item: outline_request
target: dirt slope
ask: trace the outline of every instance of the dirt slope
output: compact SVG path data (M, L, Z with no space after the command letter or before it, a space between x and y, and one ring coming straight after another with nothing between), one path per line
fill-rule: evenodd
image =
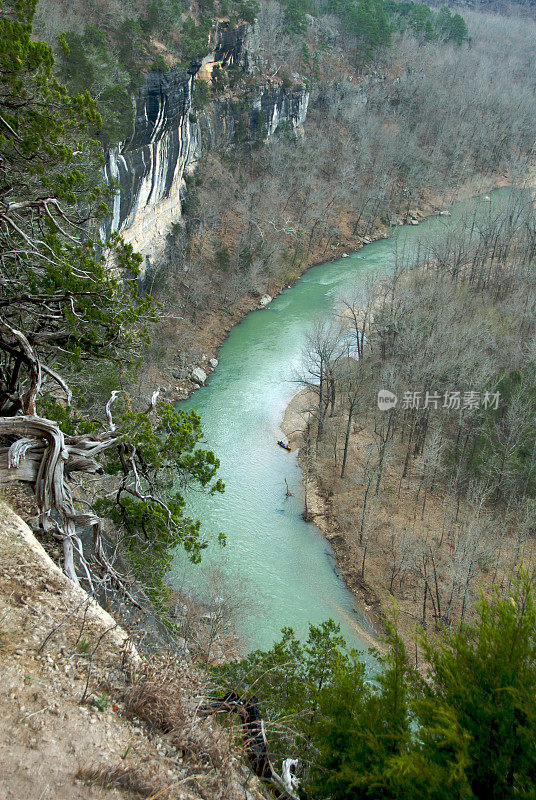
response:
M226 798L259 796L254 786L247 792L233 765L237 763L230 742L230 736L194 714L200 683L192 666L168 661L173 673L174 686L184 684L184 694L177 699L177 709L185 709L180 728L166 733L132 715L128 698L138 674L147 676L148 663L143 663L124 630L106 612L64 576L35 539L29 528L4 503L0 503L0 668L0 800L97 800L127 798ZM77 779L78 770L101 769L100 782L112 787L104 788L98 781ZM102 776L106 768L111 770L103 781Z

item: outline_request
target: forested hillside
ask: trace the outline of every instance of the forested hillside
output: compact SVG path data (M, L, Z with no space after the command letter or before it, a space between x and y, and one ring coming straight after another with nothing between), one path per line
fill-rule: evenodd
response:
M0 6L0 473L3 489L80 592L109 605L147 649L170 646L171 659L136 660L118 671L99 657L98 683L92 662L103 637L117 626L84 636L88 605L46 603L47 592L57 595L56 578L41 580L36 611L20 550L35 550L29 533L5 538L9 577L3 584L9 618L0 615L0 657L9 657L13 699L27 695L32 680L16 660L31 651L40 679L61 664L67 678L53 682L51 705L22 714L20 725L62 700L73 658L86 684L76 703L107 713L113 691L121 694L113 712L144 720L147 734L167 737L166 783L145 783L115 743L103 765L76 773L93 785L134 797L244 797L312 798L532 798L535 772L535 614L533 566L536 486L534 260L536 229L531 185L536 124L535 24L529 20L390 0L94 0L86 2L7 0ZM337 318L320 322L310 334L302 372L301 466L329 505L327 524L350 586L373 597L387 636L377 675L370 675L331 619L314 627L304 643L289 628L271 649L238 659L224 598L218 592L210 609L173 593L168 581L174 553L181 547L198 564L211 538L225 544L225 531L205 531L188 506L194 493L221 494L218 454L205 447L202 419L171 404L207 378L209 361L230 327L318 262L330 261L423 216L470 195L481 195L457 232L421 244L415 259L397 251L393 270L340 299ZM198 719L226 712L238 718L221 736ZM15 648L16 618L45 634ZM193 656L210 670L206 685L180 664ZM486 192L510 184L509 200L495 213ZM64 644L46 668L42 651L63 628ZM376 403L385 388L400 398L386 410ZM134 765L153 749L138 741ZM237 742L251 770L237 764Z
M308 389L296 402L305 426L302 454L305 473L317 475L334 513L332 531L344 539L340 554L355 588L372 586L386 609L395 595L405 612L403 628L409 636L417 620L425 627L450 629L471 617L479 591L501 585L504 589L525 560L533 558L534 455L533 352L534 301L532 286L535 228L532 197L521 191L511 195L506 205L492 212L481 198L474 204L460 230L421 241L417 257L398 252L393 273L365 283L340 302L340 316L310 332L301 381ZM391 391L396 403L383 405L377 400L382 390Z
M252 34L243 34L240 21L228 22L241 49L227 62L201 68L194 82L189 124L198 128L202 155L196 152L183 177L181 206L160 230L159 251L145 266L145 284L183 324L171 321L151 353L158 377L176 396L187 386L190 372L219 341L225 330L265 293L270 295L294 279L309 265L360 246L364 238L388 231L389 226L458 193L505 182L507 174L523 176L532 147L534 123L534 69L531 54L532 27L519 21L469 16L470 33L461 18L420 5L381 5L381 13L358 6L365 22L350 25L356 5L287 8L275 2L262 4ZM308 108L304 126L284 117L272 130L263 110L250 114L254 104L278 92L303 97L308 91ZM171 63L177 59L172 42L161 43L163 55ZM366 25L366 12L372 14L379 24ZM96 51L84 47L85 58Z

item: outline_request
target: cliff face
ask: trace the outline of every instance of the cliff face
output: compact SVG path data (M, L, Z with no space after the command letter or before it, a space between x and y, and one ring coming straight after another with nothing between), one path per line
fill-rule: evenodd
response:
M210 108L200 117L203 145L209 149L230 144L234 141L268 138L274 134L280 126L291 127L296 130L300 130L306 118L309 94L305 86L299 86L288 89L276 86L265 85L252 90L239 99L231 98L223 98L215 101Z
M248 48L248 26L244 25L232 30L221 23L215 34L213 51L202 61L192 65L188 75L175 69L166 73L150 72L137 96L133 137L107 152L105 173L108 183L115 182L118 188L113 200L112 214L103 230L103 234L119 231L149 260L161 251L171 223L179 220L181 215L181 193L185 188L184 176L194 169L204 147L209 149L229 145L234 142L271 137L281 124L299 130L306 119L309 94L305 86L287 88L265 84L239 95L216 99L197 119L191 114L193 83L197 73L200 79L209 79L215 65L235 64L246 70L251 57Z
M105 169L107 181L117 181L119 188L114 197L112 215L107 232L123 231L126 239L145 255L151 255L158 238L162 236L172 220L180 215L180 193L185 169L193 167L201 151L200 126L189 122L193 76L174 71L167 73L149 73L136 99L136 114L133 137L108 152Z

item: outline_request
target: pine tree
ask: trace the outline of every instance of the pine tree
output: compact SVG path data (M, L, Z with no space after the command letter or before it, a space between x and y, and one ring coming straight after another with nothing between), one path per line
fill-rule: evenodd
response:
M480 800L507 800L511 798L533 798L536 775L536 742L534 738L536 727L536 612L533 583L526 572L515 585L510 596L502 597L496 589L491 601L481 598L478 619L474 627L463 628L438 646L427 645L427 655L432 667L432 687L425 690L428 722L443 715L455 722L467 743L467 764L465 772L474 797Z

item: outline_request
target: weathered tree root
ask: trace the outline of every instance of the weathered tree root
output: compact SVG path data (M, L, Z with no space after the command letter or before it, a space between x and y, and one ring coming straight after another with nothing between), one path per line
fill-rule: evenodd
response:
M259 701L255 695L248 699L242 698L234 692L230 692L222 698L209 697L201 709L202 713L208 714L233 712L239 715L242 722L243 738L246 751L254 772L262 780L272 785L277 791L277 795L280 800L298 800L298 796L295 792L298 786L298 779L294 776L294 771L298 763L297 759L287 759L283 762L281 776L276 772L270 758Z
M86 559L80 538L77 534L77 527L90 527L93 532L93 547L95 560L112 580L135 605L140 606L131 596L120 577L106 558L103 547L101 521L96 514L78 511L75 507L68 479L70 472L103 473L94 457L117 444L117 432L113 430L96 435L65 437L57 423L41 417L28 415L0 418L0 437L20 437L8 447L0 447L0 480L29 482L33 486L39 511L39 522L45 532L55 531L63 540L64 571L73 582L80 584L74 563L75 551L91 592L95 576Z
M0 439L18 438L10 444L0 448L0 481L20 481L32 484L39 511L39 522L45 533L54 531L62 537L64 558L64 571L73 582L80 584L74 562L75 553L92 592L95 577L86 559L77 528L92 528L94 556L96 561L134 604L138 605L128 592L118 574L107 560L103 549L101 520L95 513L78 511L75 507L68 477L73 472L81 472L102 474L103 470L95 459L103 452L118 445L119 435L111 415L111 407L119 392L113 392L106 407L109 429L99 434L64 436L57 422L29 413L18 416L0 417ZM124 490L143 499L152 498L142 494L133 456L131 453L129 462L137 478L136 487ZM146 414L153 412L159 394L159 389L153 393ZM154 498L167 510L165 503Z
M85 576L92 586L90 571L82 551L82 546L76 531L77 526L93 528L96 559L103 559L100 519L95 514L79 512L75 509L71 490L65 475L74 470L96 473L100 469L93 456L115 444L116 435L112 432L107 432L99 437L65 437L57 423L41 417L27 415L0 418L0 436L18 436L17 440L11 446L0 451L0 475L9 479L27 481L33 484L41 525L45 531L56 530L63 536L64 570L74 583L79 583L74 564L74 553L76 549ZM58 513L61 525L53 516L54 510Z

